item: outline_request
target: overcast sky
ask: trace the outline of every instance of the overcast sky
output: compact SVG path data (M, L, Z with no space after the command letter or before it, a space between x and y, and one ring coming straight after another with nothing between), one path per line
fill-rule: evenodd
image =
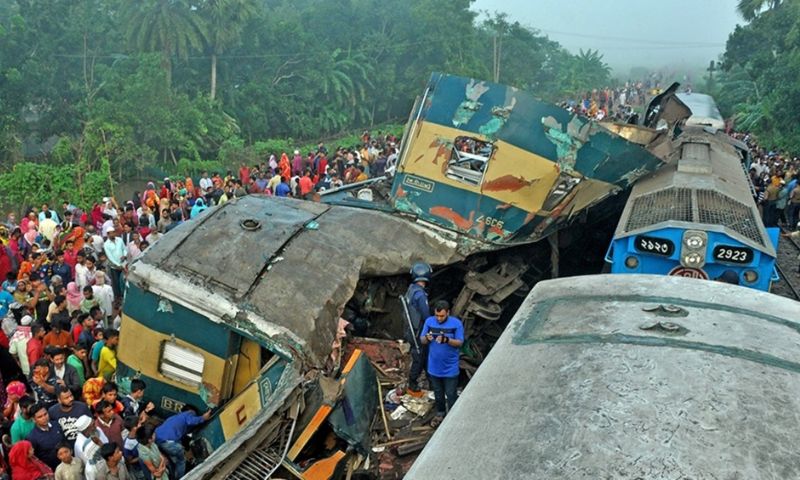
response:
M507 12L511 20L538 29L570 50L577 52L579 48L600 50L606 61L619 74L626 75L632 66L659 67L669 65L691 69L701 65L705 66L723 52L726 39L737 23L744 23L736 11L737 0L484 0L476 0L472 9Z

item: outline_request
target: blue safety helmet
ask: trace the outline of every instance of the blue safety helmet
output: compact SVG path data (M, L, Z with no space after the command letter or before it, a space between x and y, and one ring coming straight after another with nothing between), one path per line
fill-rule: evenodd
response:
M423 262L419 262L412 265L410 272L413 279L413 282L424 281L429 283L431 278L432 273L432 269L429 264Z

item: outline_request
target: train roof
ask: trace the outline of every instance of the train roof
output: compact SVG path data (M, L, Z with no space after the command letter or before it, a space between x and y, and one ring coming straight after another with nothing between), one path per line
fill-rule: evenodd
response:
M793 445L800 441L800 367L798 303L779 296L722 283L675 277L631 274L582 276L541 282L532 291L413 466L406 479L540 478L544 479L605 478L746 478L773 479L800 478L800 468Z
M724 129L724 120L712 96L704 94L691 92L693 93L679 93L675 95L691 110L691 115L686 121L686 125L709 126L718 129Z
M700 225L707 230L721 231L749 246L774 257L776 252L767 234L752 196L750 185L739 155L724 132L711 133L700 127L688 127L674 142L674 148L677 158L635 184L617 227L615 237L620 238L666 227L696 228Z
M180 304L256 339L267 339L294 351L298 345L309 358L320 365L330 353L339 317L346 302L351 298L359 278L406 273L412 262L423 259L436 266L463 259L456 243L416 224L383 212L257 195L249 195L209 209L198 218L185 222L152 245L130 268L128 280L141 288Z

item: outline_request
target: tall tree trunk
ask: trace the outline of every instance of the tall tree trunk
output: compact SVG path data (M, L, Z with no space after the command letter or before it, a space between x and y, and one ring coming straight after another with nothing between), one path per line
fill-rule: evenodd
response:
M171 49L169 45L165 45L162 54L162 67L165 71L166 83L168 88L171 88L172 72L172 64L170 56Z
M217 75L217 57L216 53L212 53L211 60L211 85L210 98L214 101L216 93Z

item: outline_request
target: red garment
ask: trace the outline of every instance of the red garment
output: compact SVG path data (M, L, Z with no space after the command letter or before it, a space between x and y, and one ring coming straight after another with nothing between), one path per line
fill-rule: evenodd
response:
M11 259L8 254L5 246L0 243L0 279L5 279L8 273L12 272L12 263Z
M328 163L327 159L324 155L322 156L321 156L318 163L318 167L316 173L321 177L325 175L327 171L327 167Z
M44 356L44 346L41 340L37 338L32 338L28 341L26 349L29 362L29 365L33 366L36 362L36 361Z
M291 167L289 163L288 157L285 152L281 156L278 168L279 168L279 175L288 181L291 177Z
M248 185L250 182L250 171L248 167L246 166L242 166L239 170L239 177L242 184L244 186Z
M73 248L73 250L64 250L64 263L70 266L73 272L77 263L77 252L79 251Z
M93 226L98 230L102 228L103 220L102 216L103 214L102 206L99 204L95 204L91 212L91 217Z
M307 176L303 176L298 181L300 189L300 195L303 196L311 192L313 188L313 184L311 179Z
M35 480L47 475L53 475L52 469L34 456L29 456L33 448L31 442L27 440L22 440L13 445L9 453L9 461L13 480Z
M83 331L83 327L81 323L76 323L73 327L71 332L73 339L74 344L78 345L80 335Z
M9 340L6 334L0 328L0 347L7 349L9 348Z

